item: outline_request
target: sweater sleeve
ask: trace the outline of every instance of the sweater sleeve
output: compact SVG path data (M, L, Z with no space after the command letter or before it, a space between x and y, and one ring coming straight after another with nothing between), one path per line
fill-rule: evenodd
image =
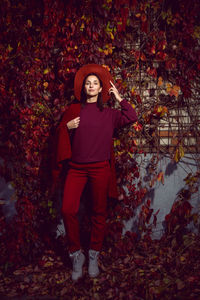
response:
M74 104L76 105L71 105L67 107L65 112L64 113L61 121L59 125L56 130L54 137L54 145L52 151L52 174L53 184L54 186L58 178L62 168L62 162L65 160L70 159L71 155L71 148L70 133L66 126L67 122L74 118L78 116L80 110L79 105Z
M114 110L114 128L119 128L133 123L137 121L137 117L136 112L133 108L126 100L122 100L120 103L121 107L121 110Z

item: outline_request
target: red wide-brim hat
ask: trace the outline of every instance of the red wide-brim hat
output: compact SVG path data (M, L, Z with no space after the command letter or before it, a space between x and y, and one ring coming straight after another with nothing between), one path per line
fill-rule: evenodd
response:
M113 79L110 73L107 68L97 64L89 64L82 66L77 72L75 76L74 83L74 92L75 96L79 101L81 97L81 93L83 82L85 78L88 74L93 73L97 75L100 79L102 82L103 87L102 88L102 98L104 103L108 101L110 97L109 92L109 90L111 87L110 81L114 82L113 81Z

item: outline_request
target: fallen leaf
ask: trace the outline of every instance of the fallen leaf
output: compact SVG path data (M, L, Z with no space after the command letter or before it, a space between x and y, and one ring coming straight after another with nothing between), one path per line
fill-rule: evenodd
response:
M63 296L68 292L68 288L66 287L65 287L61 290L60 295Z

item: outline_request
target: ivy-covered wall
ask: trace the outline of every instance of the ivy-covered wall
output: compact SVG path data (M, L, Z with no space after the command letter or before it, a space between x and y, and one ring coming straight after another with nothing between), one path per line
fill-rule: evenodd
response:
M92 62L101 64L108 68L114 77L117 87L127 100L136 108L140 120L131 127L119 132L115 142L116 165L118 177L119 197L117 204L110 202L108 240L117 244L120 240L124 221L133 217L136 207L141 206L138 220L139 236L148 238L152 228L149 224L150 218L156 224L157 212L152 210L152 201L148 194L157 182L163 182L165 175L160 168L160 160L167 155L177 164L191 149L196 154L199 150L199 123L196 111L199 105L200 36L199 15L199 1L172 1L156 0L144 1L130 0L78 1L72 0L67 2L62 0L24 1L1 0L0 68L1 116L0 130L1 138L0 146L1 154L1 176L14 187L16 203L15 207L17 214L8 225L0 205L1 216L0 223L1 233L0 240L2 248L1 257L2 263L17 264L37 254L43 246L52 243L47 229L58 222L59 216L58 204L51 192L50 160L52 153L52 135L67 105L73 101L73 79L78 68L84 64ZM180 193L165 221L168 235L172 233L176 226L181 221L180 230L188 224L191 211L190 198L198 189L199 168L198 160L195 160L198 172L187 174L186 185ZM144 179L136 157L143 156L150 152L154 152L148 167L148 182L144 185ZM172 121L173 111L187 111L189 123L182 119L181 126L174 125ZM173 148L160 142L160 129L165 124L173 142ZM196 142L191 145L188 138L193 138ZM180 119L180 113L174 117ZM193 219L198 223L196 215Z

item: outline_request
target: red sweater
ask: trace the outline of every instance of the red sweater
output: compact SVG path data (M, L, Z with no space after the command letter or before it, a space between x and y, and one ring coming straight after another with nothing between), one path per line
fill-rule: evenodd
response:
M66 124L71 120L81 115L83 111L81 108L80 102L76 104L71 104L66 110L64 114L61 122L57 129L56 136L55 134L54 141L55 148L53 151L52 166L53 186L56 182L62 167L62 161L72 159L72 148L70 136L71 131L68 130ZM111 129L116 128L135 121L137 120L136 114L133 108L124 99L121 103L122 111L109 109L108 110L112 110L113 112L109 112L112 116L112 123ZM109 197L118 198L116 179L115 166L115 159L114 157L113 142L111 138L110 144L111 148L106 150L106 151L110 153L110 158L111 174L112 174L109 186ZM80 125L82 128L81 122L85 120L81 118ZM94 138L98 141L98 136ZM106 112L107 108L105 108L105 113ZM98 111L102 114L103 112ZM87 131L86 134L87 137Z
M72 147L72 157L71 159L75 162L82 163L95 162L102 161L110 159L111 146L113 134L115 128L119 128L128 124L135 122L137 118L135 111L130 104L129 104L124 100L120 102L121 107L121 111L116 109L105 108L101 112L95 103L88 103L81 109L80 114L80 122L79 127L75 130L73 138Z

